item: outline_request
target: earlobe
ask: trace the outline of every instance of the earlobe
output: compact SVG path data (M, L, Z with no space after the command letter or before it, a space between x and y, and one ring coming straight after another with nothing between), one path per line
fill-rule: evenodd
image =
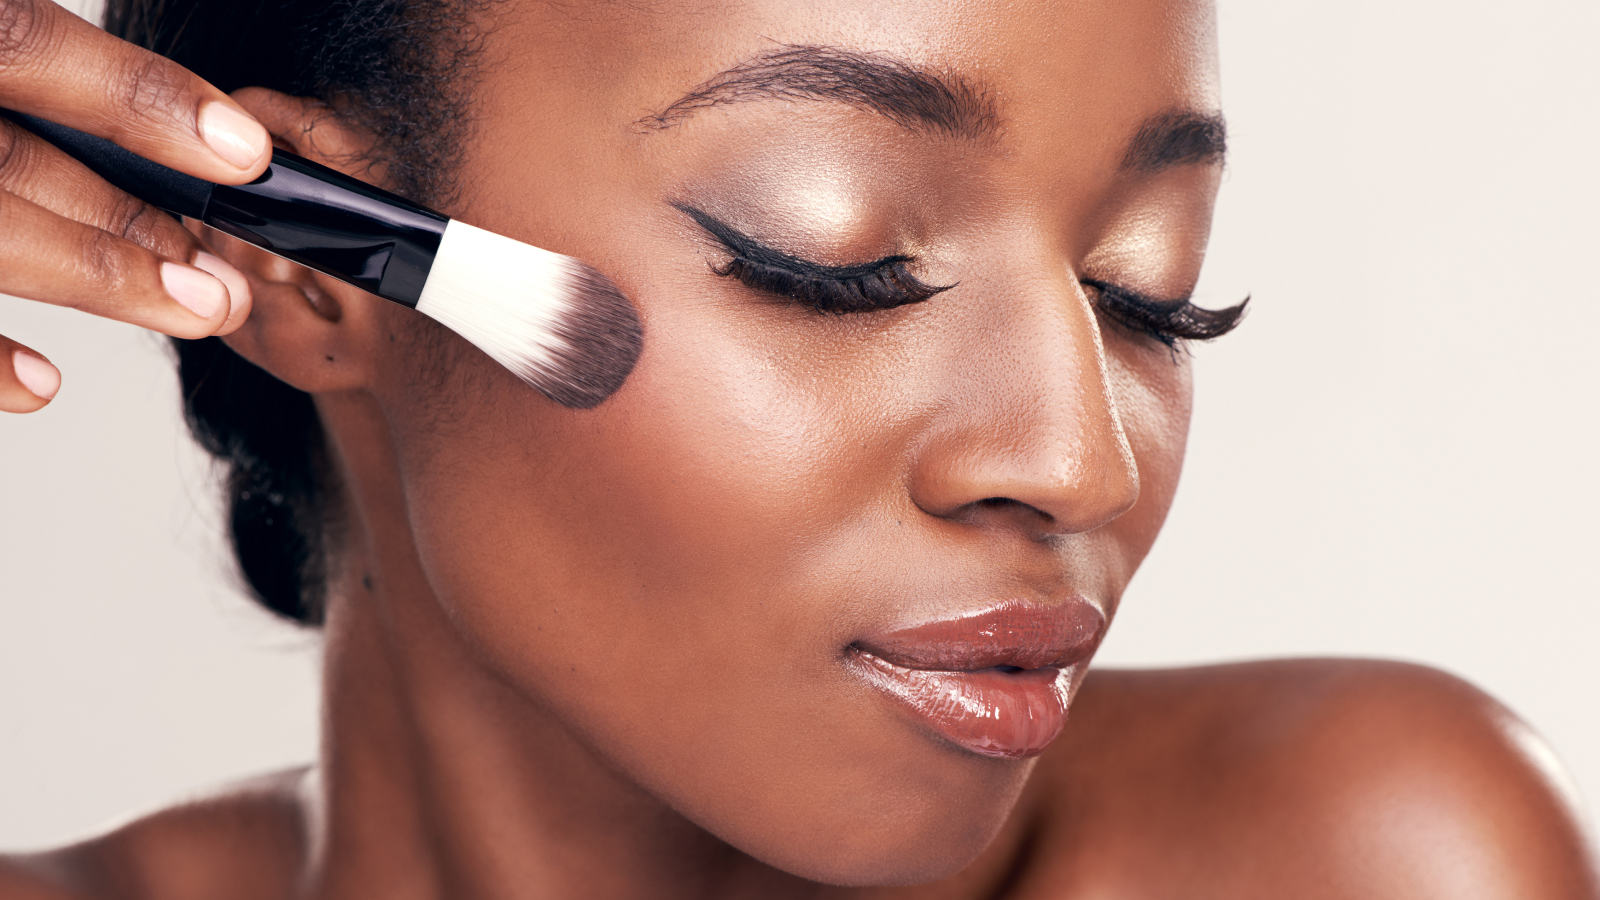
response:
M386 301L192 221L187 225L219 255L246 275L253 301L249 317L223 340L236 352L295 388L314 394L358 389L370 385L372 335L383 329L377 319ZM259 88L244 88L232 96L269 128L276 146L359 177L370 177L363 162L369 148L320 102Z

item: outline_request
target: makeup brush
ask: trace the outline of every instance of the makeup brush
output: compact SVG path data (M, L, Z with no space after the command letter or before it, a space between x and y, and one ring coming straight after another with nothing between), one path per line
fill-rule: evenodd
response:
M549 398L569 407L585 409L598 405L626 381L642 349L642 328L634 307L613 282L583 262L456 221L430 209L275 147L270 168L253 183L238 186L214 184L151 162L107 140L25 114L0 109L0 113L65 151L117 188L175 215L196 219L224 233L429 316L466 339Z

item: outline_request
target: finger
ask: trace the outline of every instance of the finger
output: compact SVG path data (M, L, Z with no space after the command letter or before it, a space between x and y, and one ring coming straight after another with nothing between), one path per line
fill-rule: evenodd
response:
M248 281L242 273L216 256L178 220L155 207L118 190L48 142L4 119L0 119L0 189L71 219L128 240L165 258L195 265L221 280L229 291L230 311L224 324L215 333L228 334L244 323L252 304Z
M118 235L169 259L188 261L201 249L199 242L174 217L118 189L42 138L6 119L0 117L0 189L71 219Z
M210 181L235 184L251 181L264 170L270 157L270 140L265 129L228 96L176 63L114 37L47 0L0 0L0 104L111 140L151 160Z
M0 292L76 309L184 338L198 338L215 333L226 321L230 305L226 284L201 268L162 258L142 247L108 232L65 218L17 196L0 192Z
M0 335L0 411L15 413L33 412L48 404L58 391L61 383L60 372L41 355L22 345Z
M251 289L247 278L239 269L208 249L197 254L190 264L210 274L223 283L228 294L230 307L224 322L212 333L217 336L224 336L233 332L243 325L250 313L253 301Z

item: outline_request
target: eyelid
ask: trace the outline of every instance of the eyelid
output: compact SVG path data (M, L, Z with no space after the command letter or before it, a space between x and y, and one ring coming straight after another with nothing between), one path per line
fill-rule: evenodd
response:
M671 203L719 241L732 258L723 266L711 268L718 277L733 277L747 287L770 296L783 298L821 313L838 315L881 311L922 302L956 285L937 286L924 284L907 270L911 256L893 255L868 263L843 266L824 266L761 245L704 212L683 204Z
M846 281L872 275L898 263L910 262L912 258L904 255L891 255L870 262L840 266L823 265L767 247L699 209L679 202L671 202L672 206L690 217L730 253L754 263L783 269L805 278Z

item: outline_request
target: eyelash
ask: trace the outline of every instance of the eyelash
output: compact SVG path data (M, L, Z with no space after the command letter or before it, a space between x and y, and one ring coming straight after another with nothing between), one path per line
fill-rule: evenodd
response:
M1174 300L1158 300L1097 279L1082 279L1081 284L1094 290L1097 296L1096 306L1102 314L1123 328L1156 341L1176 352L1181 342L1192 340L1208 341L1222 336L1236 328L1244 316L1249 298L1234 306L1219 310L1210 310L1195 306L1186 298Z
M840 315L886 309L921 302L953 286L929 286L911 275L905 267L910 257L894 256L853 268L845 274L802 274L735 255L727 264L712 270L719 276L736 278L748 287L794 300L820 313Z
M886 309L921 302L956 285L930 286L920 281L905 269L912 258L899 254L861 265L838 267L823 266L761 246L708 214L687 205L673 204L720 242L731 257L725 265L711 269L719 277L733 277L752 289L793 300L820 313L840 315ZM1248 300L1224 310L1208 310L1195 306L1186 299L1161 301L1097 279L1083 279L1081 284L1096 291L1100 313L1127 330L1156 341L1175 352L1182 341L1215 339L1234 329L1242 319Z

